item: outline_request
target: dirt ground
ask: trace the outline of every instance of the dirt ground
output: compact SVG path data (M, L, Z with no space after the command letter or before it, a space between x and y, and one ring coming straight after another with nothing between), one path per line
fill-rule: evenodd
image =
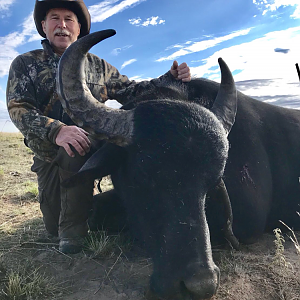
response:
M0 133L0 286L0 299L23 299L104 300L137 300L146 299L144 295L147 288L152 268L152 263L143 250L133 243L127 241L125 235L123 242L120 238L105 254L97 254L91 247L76 255L64 255L58 251L58 241L54 238L50 238L44 229L36 193L36 178L30 171L32 153L24 146L20 135ZM221 270L221 278L219 290L213 300L256 300L260 299L269 300L283 299L290 300L300 299L300 256L297 252L295 244L285 235L285 242L276 247L274 234L265 234L257 243L250 245L242 245L239 251L229 249L213 249L214 260ZM19 276L24 279L18 286L32 288L30 292L21 291L17 294ZM108 179L104 183L108 189L111 185ZM300 234L296 232L296 237L300 241Z

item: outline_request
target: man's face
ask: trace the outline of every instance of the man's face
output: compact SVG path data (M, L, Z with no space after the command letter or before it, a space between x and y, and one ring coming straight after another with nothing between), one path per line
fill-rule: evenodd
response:
M60 55L75 41L76 41L80 33L80 25L77 18L76 14L69 10L62 8L56 8L48 11L45 20L42 21L42 26L47 38L52 46L55 52Z

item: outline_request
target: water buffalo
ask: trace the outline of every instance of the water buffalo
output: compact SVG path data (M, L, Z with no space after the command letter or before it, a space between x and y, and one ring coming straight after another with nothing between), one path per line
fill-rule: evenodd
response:
M86 86L84 69L85 55L94 44L114 34L113 29L94 33L82 38L70 46L62 57L59 66L57 82L58 90L64 108L75 122L99 138L108 141L87 162L80 172L72 180L76 183L85 178L97 178L110 174L115 188L113 192L120 200L125 208L129 225L136 238L142 241L153 261L153 273L150 280L150 294L154 299L193 300L210 298L216 293L219 283L219 269L212 260L211 240L228 239L235 247L239 246L235 236L242 242L252 242L267 229L277 225L279 219L299 228L299 218L296 213L299 201L300 152L300 112L273 106L260 102L237 92L231 72L223 60L219 59L222 77L221 84L204 79L193 79L190 83L181 85L168 83L154 91L151 99L151 93L119 110L110 109L97 101ZM233 234L231 230L233 212Z

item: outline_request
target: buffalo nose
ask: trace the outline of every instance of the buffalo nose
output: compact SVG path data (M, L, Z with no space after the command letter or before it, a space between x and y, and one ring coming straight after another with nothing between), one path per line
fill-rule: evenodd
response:
M211 269L204 268L199 270L192 275L185 279L182 283L184 289L191 295L191 299L195 300L206 299L210 299L217 291L219 284L220 270L219 272L219 267L215 266Z

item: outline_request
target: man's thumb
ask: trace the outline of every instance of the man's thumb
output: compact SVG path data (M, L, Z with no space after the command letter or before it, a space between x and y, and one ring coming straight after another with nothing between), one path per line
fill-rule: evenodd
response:
M173 62L172 69L175 70L176 70L178 66L178 63L175 59Z

